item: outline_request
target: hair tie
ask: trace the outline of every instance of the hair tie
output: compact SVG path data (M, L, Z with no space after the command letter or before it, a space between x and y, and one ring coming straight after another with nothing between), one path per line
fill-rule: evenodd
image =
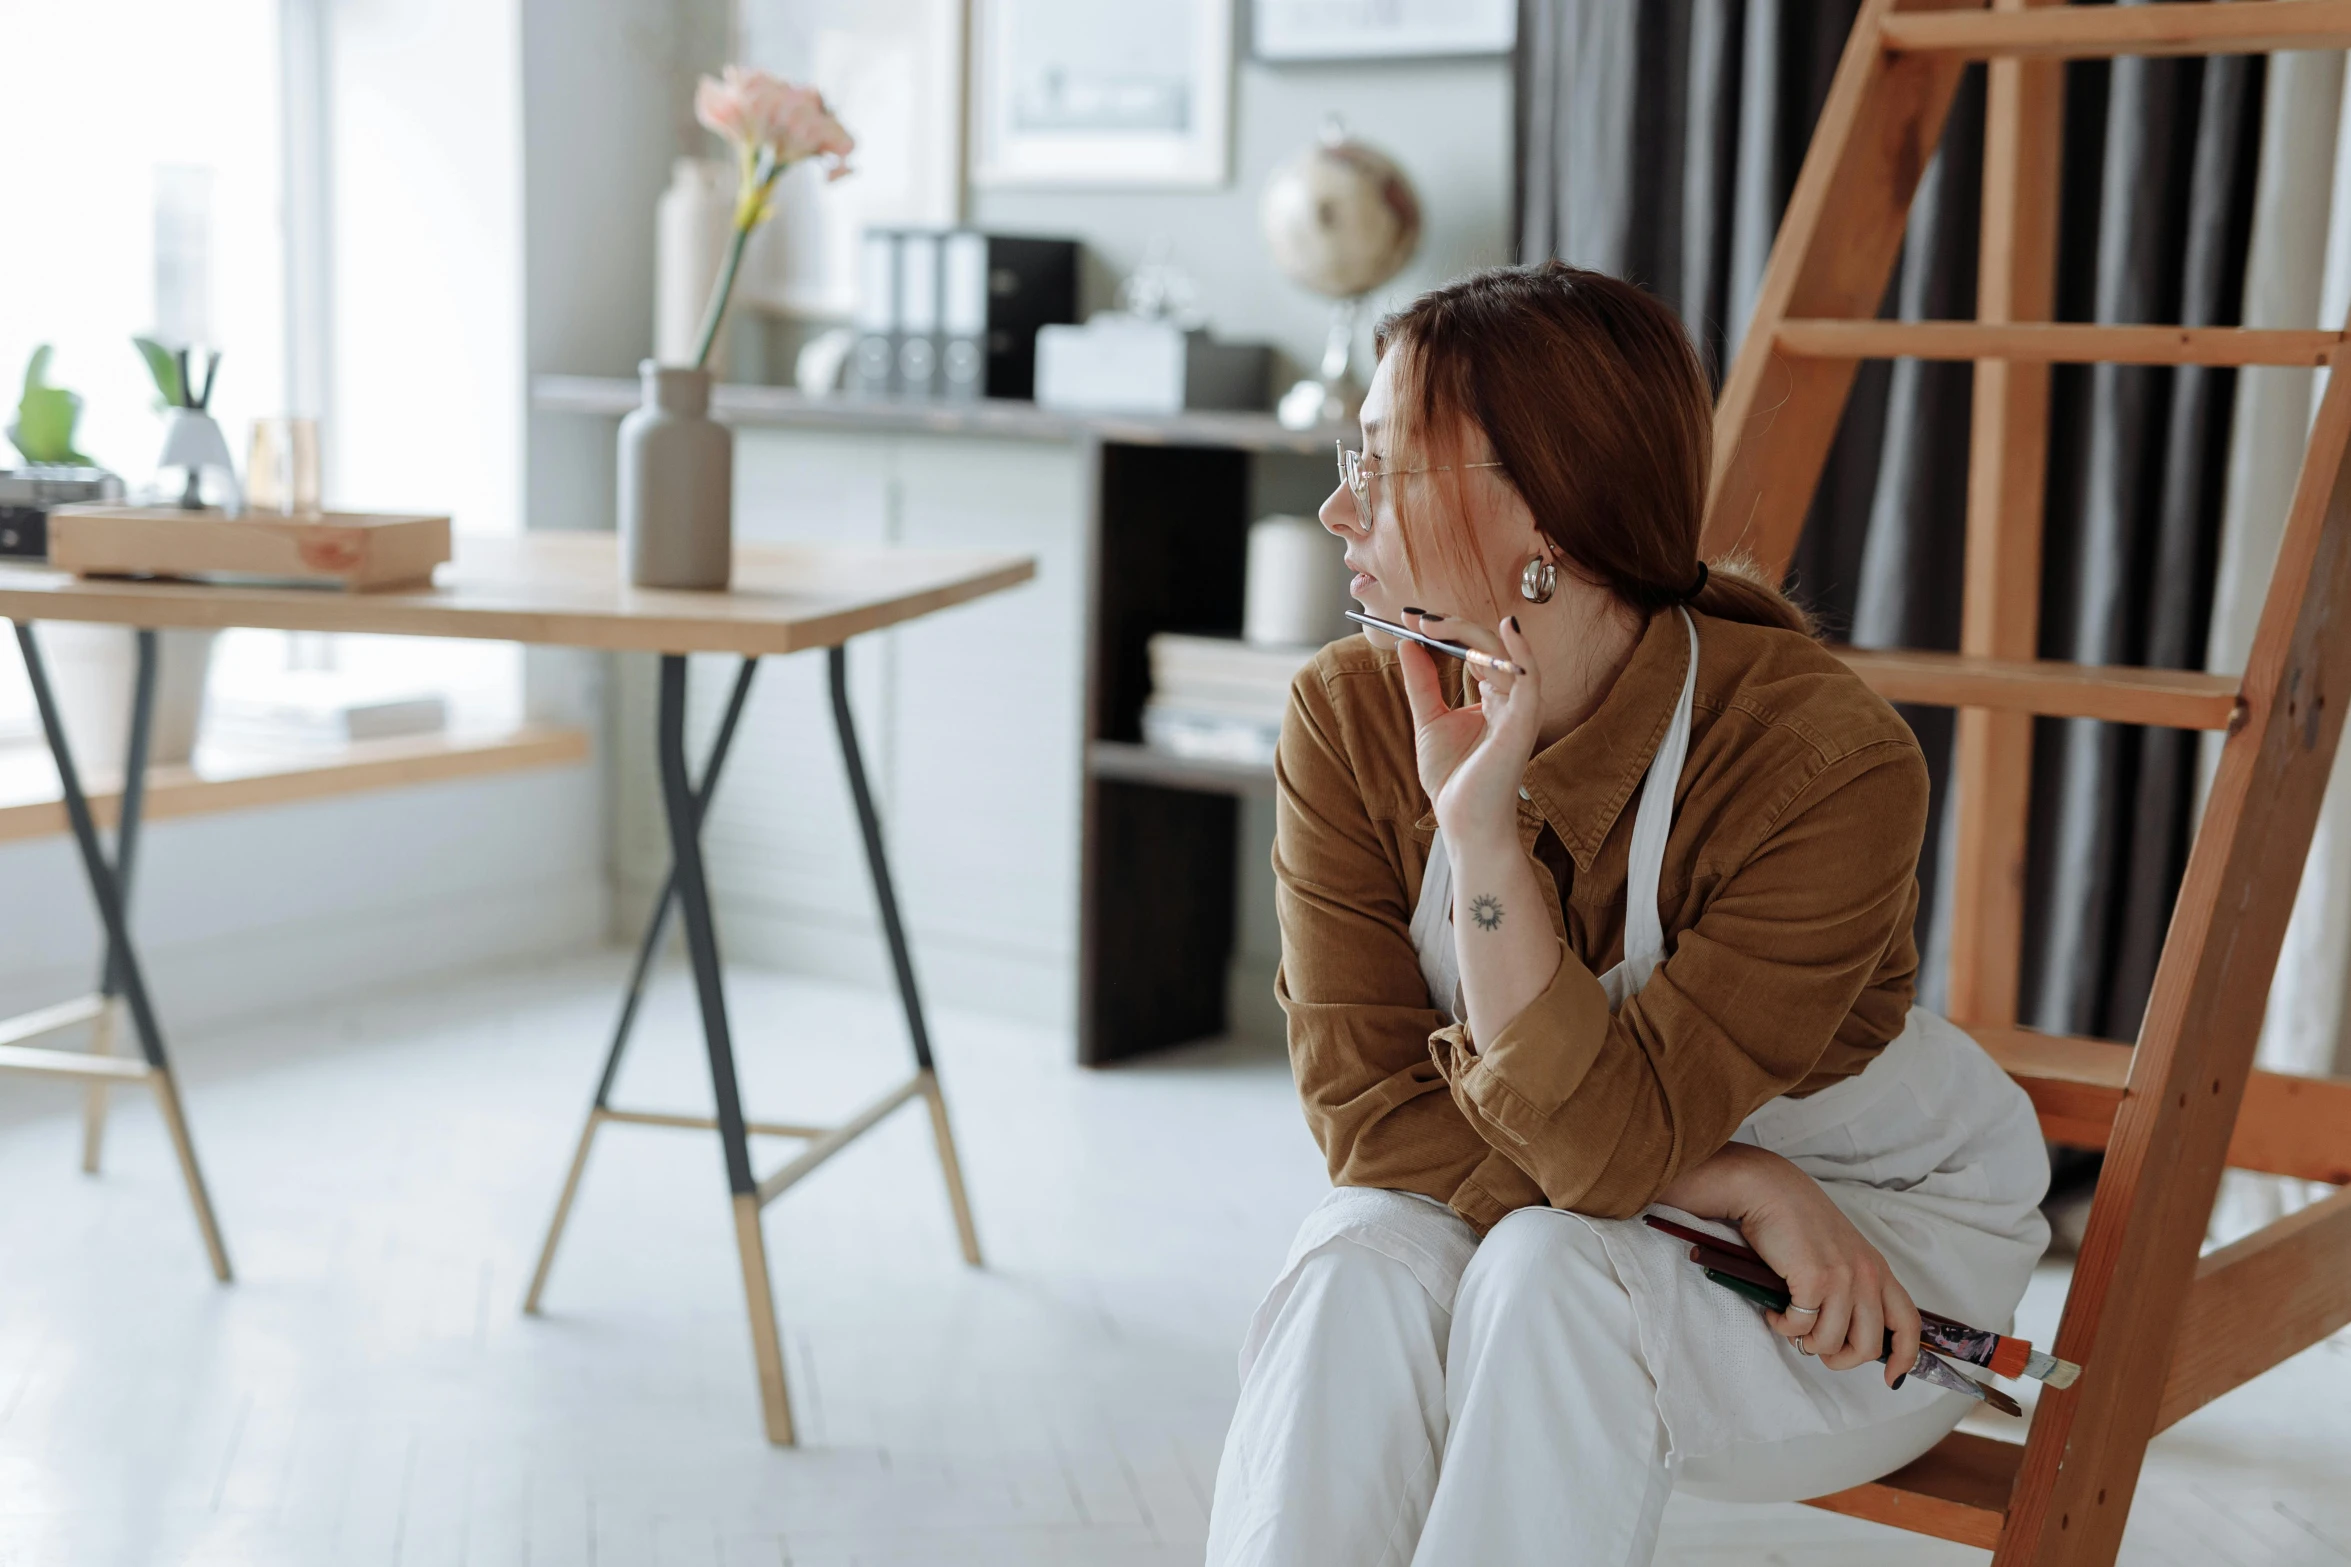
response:
M1698 564L1697 576L1695 582L1679 596L1681 602L1694 601L1705 588L1709 577L1709 568L1702 559Z

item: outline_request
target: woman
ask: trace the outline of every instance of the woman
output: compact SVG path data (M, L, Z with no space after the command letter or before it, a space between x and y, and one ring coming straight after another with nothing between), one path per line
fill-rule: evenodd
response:
M2048 1235L2037 1211L2048 1173L2030 1103L1962 1032L1914 1007L1916 874L1929 785L1908 727L1815 641L1804 613L1731 565L1695 555L1711 452L1708 384L1676 318L1633 286L1556 263L1482 273L1430 293L1384 325L1362 435L1320 517L1340 539L1367 612L1501 655L1525 672L1487 677L1384 636L1331 645L1297 681L1278 754L1281 984L1297 1081L1336 1188L1306 1221L1242 1348L1243 1391L1215 1486L1212 1564L1646 1563L1671 1488L1751 1501L1813 1497L1879 1477L1935 1445L1970 1402L1899 1375L1916 1357L1919 1304L1983 1325L2008 1321ZM1736 1229L1791 1284L1791 1309L1767 1315L1705 1279L1682 1245L1638 1222L1651 1203Z

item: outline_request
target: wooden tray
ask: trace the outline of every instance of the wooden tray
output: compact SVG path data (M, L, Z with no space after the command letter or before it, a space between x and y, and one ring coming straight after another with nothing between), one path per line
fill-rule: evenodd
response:
M450 520L444 516L338 513L299 517L251 513L232 519L216 509L77 505L54 508L48 515L50 563L83 576L147 576L315 584L360 591L428 584L435 567L451 557Z

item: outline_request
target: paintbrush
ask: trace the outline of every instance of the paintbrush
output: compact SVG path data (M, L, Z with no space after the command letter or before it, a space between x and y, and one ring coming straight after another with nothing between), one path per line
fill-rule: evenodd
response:
M2023 1408L2004 1392L1964 1376L1922 1344L1912 1365L1892 1385L1899 1388L1903 1379L1914 1374L1929 1383L1983 1402L2006 1415L2022 1417ZM1709 1280L1768 1309L1785 1311L1790 1299L1784 1291L1770 1289L1743 1277L1709 1266L1704 1273ZM1892 1352L1892 1335L1889 1331L1885 1350L1878 1359L1888 1360ZM1699 1248L1693 1248L1694 1259Z
M1461 660L1473 668L1493 671L1516 676L1526 671L1513 662L1463 644L1432 637L1403 625L1349 610L1345 617L1362 625L1423 646Z
M2028 1341L1978 1328L1921 1309L1921 1337L1924 1344L1944 1354L1984 1367L2003 1377L2028 1376L2059 1390L2070 1386L2080 1373L2079 1365L2035 1349ZM1693 1260L1708 1268L1740 1278L1787 1298L1786 1282L1748 1247L1656 1216L1644 1216L1650 1226L1693 1244Z

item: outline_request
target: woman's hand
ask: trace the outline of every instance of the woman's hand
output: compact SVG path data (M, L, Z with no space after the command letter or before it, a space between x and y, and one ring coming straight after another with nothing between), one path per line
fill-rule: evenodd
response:
M1812 1178L1791 1162L1760 1148L1734 1142L1668 1187L1659 1200L1692 1213L1737 1224L1749 1245L1790 1284L1791 1310L1765 1313L1766 1324L1833 1369L1846 1370L1886 1357L1885 1377L1890 1386L1917 1361L1921 1325L1917 1308L1886 1262ZM1886 1330L1895 1335L1890 1355L1885 1352Z
M1465 674L1477 697L1458 708L1448 707L1432 653L1415 643L1399 642L1398 657L1415 726L1417 771L1449 842L1506 837L1515 842L1518 791L1537 736L1541 712L1541 694L1530 647L1513 616L1504 619L1498 636L1462 622L1405 612L1406 625L1507 658L1527 673L1515 676L1469 667Z

